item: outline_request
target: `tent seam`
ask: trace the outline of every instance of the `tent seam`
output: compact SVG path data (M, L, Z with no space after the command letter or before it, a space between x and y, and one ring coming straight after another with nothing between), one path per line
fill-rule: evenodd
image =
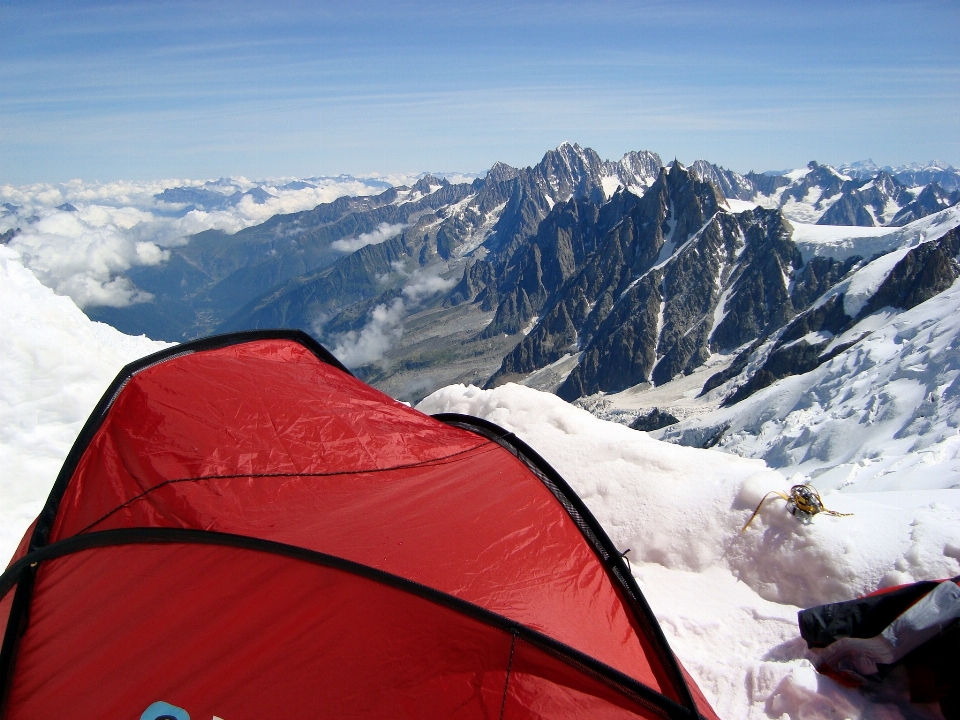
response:
M178 478L166 480L125 501L102 516L75 533L77 535L85 533L117 512L144 498L152 492L168 485L189 482L195 482L213 480L223 480L243 478L282 478L305 477L332 477L346 475L366 475L436 465L443 465L452 459L486 447L491 450L499 445L492 441L488 442L454 453L427 461L382 468L359 470L349 470L321 473L242 473L223 475L207 475L184 478Z
M499 719L503 720L504 716L506 700L507 698L510 678L514 657L517 634L516 630L511 632L511 642L509 658L506 671L503 695L501 705L500 714Z

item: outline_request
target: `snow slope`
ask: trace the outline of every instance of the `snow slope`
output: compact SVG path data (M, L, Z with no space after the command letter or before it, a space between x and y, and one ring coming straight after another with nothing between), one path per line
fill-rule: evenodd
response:
M824 493L827 508L855 513L852 517L818 516L806 526L785 512L782 503L769 502L746 533L739 530L767 490L787 490L792 482L759 462L716 451L671 446L621 425L599 419L551 395L513 384L486 391L460 385L440 389L417 405L424 412L458 412L484 417L517 434L547 459L578 492L620 548L630 550L634 573L677 653L723 718L905 718L893 705L870 705L858 694L816 674L797 628L796 613L800 607L854 597L881 587L914 579L951 576L960 573L960 493L950 490L915 492L906 489L881 493Z
M127 336L105 324L91 322L69 298L56 295L25 268L18 252L0 245L0 339L0 448L0 555L10 558L24 532L39 512L69 450L90 412L121 368L129 362L169 345L142 337Z
M814 477L818 487L846 490L947 489L960 495L960 310L960 280L948 290L904 313L881 312L867 318L833 341L837 346L869 331L873 332L854 346L807 374L786 378L739 403L665 429L664 436L675 440L702 429L730 425L718 447L743 456L763 459L770 465Z
M925 241L937 239L954 227L960 224L960 206L954 206L913 222L903 227L872 227L820 225L792 222L793 232L791 238L797 245L806 263L813 257L830 257L841 261L853 256L858 255L868 260L879 254L888 253L896 249L907 249Z
M866 317L830 341L823 354L847 346L846 350L809 372L783 379L730 407L717 409L701 402L702 415L682 415L682 422L657 432L659 438L696 447L725 428L717 448L746 457L759 458L789 474L801 473L821 488L871 490L910 489L960 489L960 280L954 286L905 312L888 307ZM845 314L856 316L907 252L921 242L932 242L960 223L960 208L955 207L916 221L884 238L847 237L842 246L853 254L865 254L859 240L888 242L893 250L864 265L828 291L816 304L842 294ZM731 392L723 386L705 395L715 400Z

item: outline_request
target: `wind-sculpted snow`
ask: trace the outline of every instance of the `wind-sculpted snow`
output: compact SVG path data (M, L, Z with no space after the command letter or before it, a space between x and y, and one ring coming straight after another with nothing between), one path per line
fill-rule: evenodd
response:
M417 405L424 412L457 412L481 416L515 433L545 457L578 492L620 549L629 549L633 570L676 651L723 718L801 717L813 719L840 717L903 717L894 710L868 706L862 696L815 674L796 626L797 607L850 598L878 588L915 579L951 576L960 572L960 499L955 491L898 489L872 493L824 492L826 507L855 514L850 517L817 516L806 526L784 511L783 502L769 502L746 532L739 531L766 491L788 489L792 481L758 462L711 450L674 447L618 424L601 420L546 393L510 384L489 391L461 385L440 389Z
M0 336L0 368L0 533L0 554L10 557L24 532L40 510L69 449L99 398L124 364L168 346L142 337L129 337L104 324L91 322L69 298L56 295L23 266L20 255L10 248L0 247Z

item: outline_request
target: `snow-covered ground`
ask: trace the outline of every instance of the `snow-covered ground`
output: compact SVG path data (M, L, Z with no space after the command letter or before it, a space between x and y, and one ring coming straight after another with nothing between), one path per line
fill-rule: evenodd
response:
M786 473L801 473L822 489L862 490L923 489L960 489L960 288L960 283L905 312L888 307L869 315L831 340L825 351L850 346L811 372L783 379L731 407L718 409L707 402L731 392L723 387L694 400L695 408L681 417L682 422L656 433L664 439L696 446L726 427L717 447L742 456L761 459ZM951 208L896 230L889 238L863 237L872 244L881 239L895 249L865 265L827 292L818 304L842 293L845 313L856 317L899 260L917 243L933 241L960 223L960 208ZM842 247L855 246L859 239L847 237Z
M93 408L121 368L128 362L164 348L169 344L125 335L105 324L91 322L69 298L56 295L23 266L19 253L0 245L0 377L0 555L10 558L25 530L39 512L70 447Z
M807 475L821 489L866 490L930 489L960 495L960 281L948 290L904 313L881 312L869 317L832 341L839 345L871 332L854 346L807 374L789 377L728 408L719 409L661 431L674 442L691 433L712 433L712 427L729 426L718 447L748 457L763 459L772 466ZM960 542L960 525L955 532Z
M464 412L487 418L517 433L556 467L587 502L619 547L631 549L634 572L677 652L723 718L903 718L895 708L868 706L859 695L815 674L796 628L796 612L801 606L847 598L896 582L960 574L960 491L885 487L883 492L830 492L823 494L827 508L856 513L851 517L818 516L805 526L784 511L782 502L770 502L745 534L739 530L764 492L787 489L792 481L758 461L712 450L697 450L659 442L648 435L597 418L549 394L512 384L488 391L458 385L439 390L420 404L421 410ZM120 368L129 361L165 346L143 338L132 338L88 320L72 302L39 283L13 249L0 247L0 336L0 535L0 553L10 554L46 497L62 462L89 412Z

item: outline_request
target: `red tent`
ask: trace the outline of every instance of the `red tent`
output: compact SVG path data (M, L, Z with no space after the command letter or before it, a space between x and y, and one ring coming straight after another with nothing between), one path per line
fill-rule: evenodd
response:
M7 621L0 661L5 718L241 719L346 717L581 718L716 718L676 659L619 553L581 501L552 468L518 438L487 422L464 416L425 416L357 380L317 343L298 331L240 333L180 345L132 364L122 371L79 434L46 504L0 581L0 622Z

